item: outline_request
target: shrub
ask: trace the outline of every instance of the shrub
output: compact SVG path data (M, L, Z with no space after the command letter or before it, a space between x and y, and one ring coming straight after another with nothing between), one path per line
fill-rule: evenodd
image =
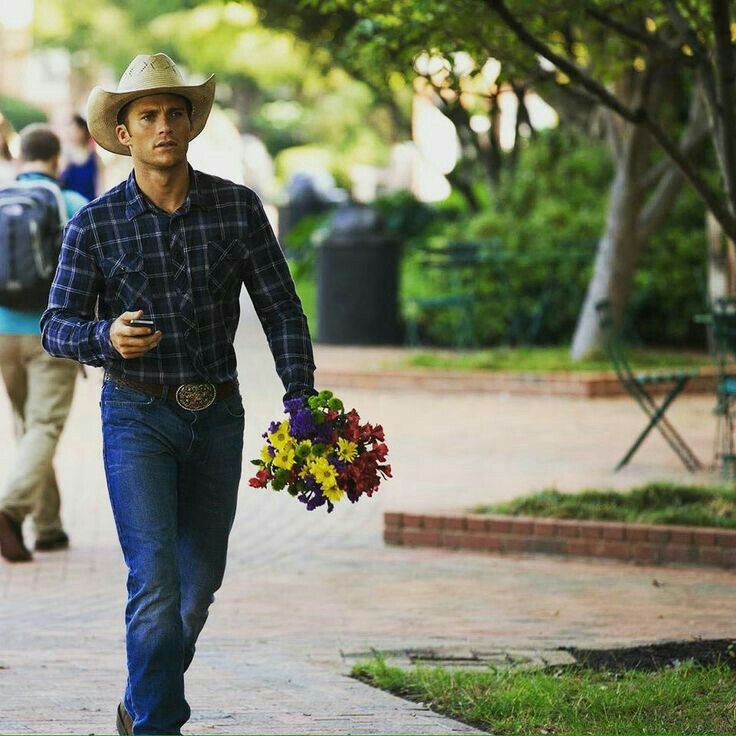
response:
M38 122L47 122L47 117L44 111L31 104L17 98L6 96L0 96L0 111L4 115L11 124L15 130L20 130L27 125Z

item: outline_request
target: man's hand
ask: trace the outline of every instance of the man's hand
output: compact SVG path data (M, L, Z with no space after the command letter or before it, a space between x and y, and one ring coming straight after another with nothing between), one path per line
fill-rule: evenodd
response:
M132 312L123 312L110 326L110 341L117 352L125 359L130 359L140 357L150 350L158 345L162 338L161 330L152 333L149 327L133 327L128 324L132 319L140 319L143 315L143 310Z

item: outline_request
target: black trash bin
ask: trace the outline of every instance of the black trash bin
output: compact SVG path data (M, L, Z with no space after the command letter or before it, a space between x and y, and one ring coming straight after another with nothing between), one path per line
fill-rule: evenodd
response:
M330 221L325 238L316 247L318 341L325 343L365 345L397 344L401 342L402 332L398 312L398 279L400 244L382 226L380 217L376 210L366 205L351 203L339 208Z

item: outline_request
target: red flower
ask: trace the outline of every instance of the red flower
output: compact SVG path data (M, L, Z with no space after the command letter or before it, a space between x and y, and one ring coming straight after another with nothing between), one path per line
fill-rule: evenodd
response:
M251 478L249 481L249 486L256 488L265 488L270 480L271 480L271 476L268 470L263 468L257 472L255 477Z
M385 443L381 443L376 446L370 451L375 457L378 462L383 462L388 454L388 448Z

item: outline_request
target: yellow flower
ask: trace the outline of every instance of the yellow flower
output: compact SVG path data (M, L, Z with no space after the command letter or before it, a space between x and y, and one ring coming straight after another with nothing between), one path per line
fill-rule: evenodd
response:
M272 457L269 452L269 447L266 443L263 447L261 451L261 459L264 463L268 464L272 461Z
M336 486L323 489L323 493L331 502L335 503L341 500L344 496L344 492Z
M284 468L284 470L290 470L294 464L294 451L293 448L277 451L273 461L274 467L279 468Z
M295 462L295 447L293 442L292 442L285 445L276 451L276 454L273 460L273 465L278 468L283 468L290 471Z
M283 448L286 444L294 442L290 434L290 428L289 421L285 419L278 427L274 433L269 434L268 438L273 446L274 446L277 450Z
M357 455L357 444L349 441L343 438L338 438L337 443L338 446L337 453L338 458L347 462L352 462Z
M315 480L321 487L323 491L336 487L336 470L325 457L319 457L309 463L309 469Z

